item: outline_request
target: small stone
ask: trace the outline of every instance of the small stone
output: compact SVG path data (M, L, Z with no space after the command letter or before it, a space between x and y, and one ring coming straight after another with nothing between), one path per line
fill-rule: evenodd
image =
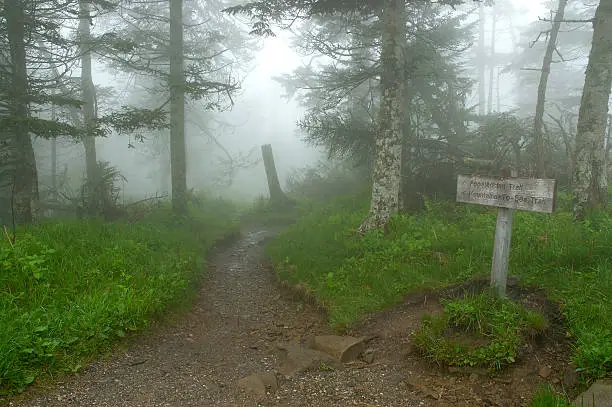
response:
M278 389L278 383L277 378L275 374L270 372L266 372L268 373L263 373L259 375L259 376L261 380L265 385L267 389L269 389L271 393L275 393Z
M545 379L550 376L550 375L552 372L552 368L549 366L543 366L539 369L539 373L538 371L539 376Z
M364 350L365 346L365 338L356 338L348 336L326 335L315 336L310 343L311 348L325 353L344 363L355 361Z
M423 384L416 380L416 378L411 377L407 377L404 382L408 388L409 388L413 390L423 390L424 388Z
M577 371L577 366L573 363L569 363L565 369L563 373L563 383L565 387L572 388L579 384L579 374Z
M304 348L298 344L294 343L290 343L277 346L284 352L283 361L278 371L282 375L286 377L292 377L307 370L319 368L322 362L334 368L338 367L339 363L335 362L330 356L320 351Z
M469 377L469 379L471 382L475 382L477 381L479 377L478 374L474 373L471 373Z
M433 398L431 399L437 400L439 399L439 395L429 390L427 390L424 392L426 397Z
M243 378L238 381L238 387L242 389L247 392L259 397L266 397L266 387L260 376L256 374L254 374Z

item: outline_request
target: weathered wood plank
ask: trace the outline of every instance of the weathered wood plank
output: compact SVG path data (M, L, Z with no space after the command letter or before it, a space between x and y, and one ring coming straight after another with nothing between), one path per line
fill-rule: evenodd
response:
M510 249L511 244L513 217L513 209L501 207L498 210L493 253L492 260L491 277L490 284L498 297L504 297L506 292Z
M488 177L459 175L457 185L457 201L505 208L550 213L554 211L555 195L555 180L549 179L543 179Z

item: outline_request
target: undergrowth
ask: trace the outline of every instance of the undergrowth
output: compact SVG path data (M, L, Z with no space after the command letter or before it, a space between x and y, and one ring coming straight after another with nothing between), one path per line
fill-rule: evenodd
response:
M532 407L573 407L573 404L570 404L562 395L557 393L550 385L546 385L539 390L534 395L532 403Z
M421 328L413 334L415 345L424 355L436 362L456 366L485 367L491 370L499 370L504 366L515 362L519 355L520 349L524 342L538 335L546 329L548 324L543 315L535 311L526 309L522 306L510 300L497 299L486 291L476 295L466 296L461 299L443 300L444 312L440 315L424 315Z
M338 198L324 205L320 204L277 238L267 247L280 279L311 291L328 311L330 325L341 330L367 313L381 310L401 301L408 293L425 288L434 289L489 274L496 217L495 208L442 201L426 201L426 210L412 215L398 215L391 222L385 236L381 231L373 231L362 237L355 231L367 213L368 196ZM515 211L510 262L510 275L519 275L523 284L543 288L551 300L559 302L569 327L569 334L575 338L574 361L589 379L600 377L612 373L612 278L611 273L612 215L604 213L591 215L586 221L577 223L572 221L567 197L560 196L557 213L551 214Z
M200 198L190 209L190 216L180 219L171 215L169 204L165 203L135 222L69 221L50 221L35 227L18 230L14 244L5 239L0 242L0 396L21 391L38 378L46 379L60 373L78 371L91 356L108 350L113 343L132 332L145 328L170 307L185 305L195 292L194 287L203 272L203 255L215 242L236 230L236 209L224 201Z
M258 197L251 205L246 207L241 217L241 223L268 226L283 226L293 223L299 219L302 215L306 213L311 206L311 204L303 200L297 201L295 205L288 205L281 207L271 205L268 199L264 197Z

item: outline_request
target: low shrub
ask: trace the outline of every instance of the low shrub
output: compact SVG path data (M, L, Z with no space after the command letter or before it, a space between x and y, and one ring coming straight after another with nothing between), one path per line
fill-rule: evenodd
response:
M541 313L526 309L520 305L509 300L497 299L486 292L456 300L443 300L444 312L440 315L424 315L422 322L422 327L414 333L414 343L422 353L436 362L448 365L485 367L494 370L499 370L504 366L515 362L519 355L519 351L525 340L541 334L549 325Z

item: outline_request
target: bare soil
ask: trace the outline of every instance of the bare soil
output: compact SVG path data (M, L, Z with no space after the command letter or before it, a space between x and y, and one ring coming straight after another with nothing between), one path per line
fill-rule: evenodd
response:
M246 230L237 241L215 255L211 261L210 272L191 311L130 340L110 356L93 363L81 372L49 388L34 387L21 397L9 400L9 405L34 407L101 406L199 406L399 406L529 406L533 392L545 381L562 384L569 357L570 345L557 310L538 292L527 292L511 287L511 293L532 307L544 310L554 324L543 339L526 347L523 357L512 367L493 378L486 371L453 369L435 366L413 351L409 334L418 328L421 315L425 312L440 312L439 297L453 293L422 293L411 296L395 308L370 316L348 333L352 335L369 337L368 348L362 360L335 368L324 366L287 378L279 377L279 389L263 397L250 396L237 385L238 380L253 373L275 372L283 360L279 344L290 342L302 343L311 335L332 334L323 312L310 302L298 300L292 291L280 286L265 259L263 248L267 239L275 235L276 231L259 229ZM476 282L456 289L462 290L482 283ZM575 394L574 383L570 383L570 392Z

